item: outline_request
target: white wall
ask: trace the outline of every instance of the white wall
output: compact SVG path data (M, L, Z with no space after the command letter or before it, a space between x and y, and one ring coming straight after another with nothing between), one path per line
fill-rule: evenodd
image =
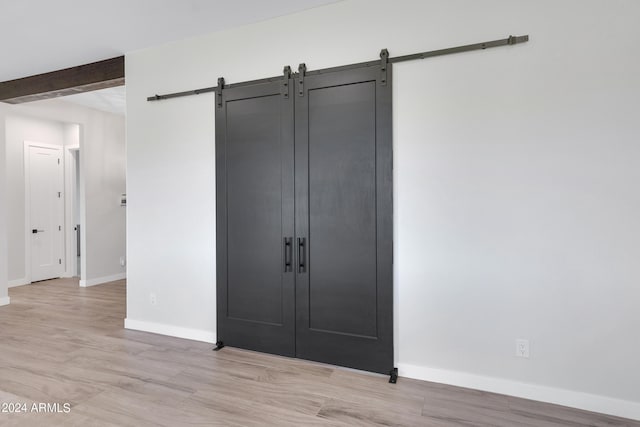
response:
M382 47L394 56L530 33L528 44L399 64L394 67L395 307L396 360L402 375L491 390L640 419L640 343L635 338L640 320L640 272L637 260L640 256L640 143L640 58L634 54L640 41L640 3L627 0L457 1L445 0L378 2L351 0L299 14L127 54L129 275L127 326L195 338L215 339L214 99L213 94L149 103L146 96L215 85L219 75L231 83L278 75L284 65L305 62L310 70L376 59ZM531 359L515 358L515 338L531 339ZM148 303L151 292L157 295L157 306Z
M0 104L0 122L7 123L7 132L0 133L0 138L7 151L7 164L0 164L15 187L10 194L15 200L9 200L12 204L7 206L15 223L9 223L9 249L14 270L22 263L22 271L14 272L12 276L24 275L24 188L22 170L23 159L13 150L15 142L27 134L38 140L50 137L50 143L62 145L66 142L68 146L80 142L82 175L81 192L84 196L84 210L81 214L85 225L83 240L83 272L81 284L88 286L125 277L125 268L120 265L120 257L126 255L126 211L119 204L119 194L126 192L126 178L125 120L123 116L103 112L55 100L10 106L6 104ZM11 241L15 228L20 228L22 243ZM18 203L16 210L21 209L21 213L13 213L13 203ZM20 247L14 253L13 243Z
M80 156L81 160L81 186L84 182L85 206L85 248L83 248L87 286L109 278L123 277L126 269L120 265L120 256L126 256L126 208L120 206L120 194L126 193L126 171L125 122L122 116L106 113L93 114L91 122L84 126L84 136L81 140Z

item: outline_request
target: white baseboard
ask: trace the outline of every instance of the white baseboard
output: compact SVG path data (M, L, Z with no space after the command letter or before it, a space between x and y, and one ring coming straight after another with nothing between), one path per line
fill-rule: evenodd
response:
M7 295L7 297L0 298L0 306L10 305L10 299Z
M204 342L212 344L216 342L216 334L213 332L202 330L186 328L163 324L136 320L126 318L124 322L125 329L135 330L153 333L191 340Z
M22 278L20 279L12 280L8 282L8 288L10 288L25 285L29 284L31 282L26 278Z
M611 398L603 396L550 387L518 382L499 378L482 376L461 372L430 368L422 366L398 363L399 376L440 383L486 391L565 406L636 420L640 420L640 402L635 402Z
M94 279L82 280L79 281L79 287L88 287L97 285L110 282L126 279L126 273L119 273L114 275L95 278Z

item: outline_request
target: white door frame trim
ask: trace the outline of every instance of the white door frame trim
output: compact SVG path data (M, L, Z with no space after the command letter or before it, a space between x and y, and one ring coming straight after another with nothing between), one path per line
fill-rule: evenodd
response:
M31 248L31 206L30 175L30 158L29 151L30 147L35 147L58 150L61 155L61 161L64 162L64 147L59 145L44 143L34 141L24 140L24 162L25 202L25 283L27 284L32 283ZM63 188L63 204L65 199L64 186ZM63 255L66 259L66 254L63 248ZM64 185L64 174L63 176L63 187Z
M80 144L75 144L66 146L64 151L65 189L65 195L70 196L65 198L65 224L66 228L65 239L65 253L66 257L65 268L65 277L73 277L78 275L75 254L73 253L74 243L76 240L74 217L74 197L76 185L78 178L75 169L75 155L80 156ZM81 204L80 198L76 203ZM81 229L81 241L83 231Z

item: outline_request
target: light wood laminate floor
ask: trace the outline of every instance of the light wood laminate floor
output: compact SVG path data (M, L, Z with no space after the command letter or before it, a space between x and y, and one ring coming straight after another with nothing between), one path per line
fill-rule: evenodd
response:
M480 426L640 426L638 422L500 395L402 378L394 385L388 384L388 377L352 371L315 363L229 348L211 352L213 345L123 329L126 283L122 281L80 289L77 280L61 279L10 289L11 306L0 307L0 404L25 404L29 413L0 413L1 426L200 426ZM60 413L31 412L33 403L60 403ZM70 412L64 413L64 403L70 404Z

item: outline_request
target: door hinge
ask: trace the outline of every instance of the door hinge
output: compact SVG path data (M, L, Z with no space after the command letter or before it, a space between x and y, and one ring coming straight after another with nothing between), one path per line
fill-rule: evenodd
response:
M299 66L298 72L299 76L298 87L298 95L301 97L305 96L304 95L304 84L305 74L307 69L305 63L300 63Z
M382 86L386 86L387 84L387 71L389 60L389 53L387 49L382 49L380 53L381 63L381 67L380 69L381 73L380 82Z
M60 266L62 263L60 258L59 261Z
M59 231L61 231L61 226L59 226Z
M57 162L59 166L60 164L60 160L58 157Z
M283 72L282 94L285 99L289 99L289 81L291 77L291 67L289 66L285 66Z
M61 198L61 192L58 192L58 198Z
M224 87L225 81L226 80L222 77L221 76L218 80L217 91L216 89L217 104L218 108L222 108L223 101L222 96L222 92Z

